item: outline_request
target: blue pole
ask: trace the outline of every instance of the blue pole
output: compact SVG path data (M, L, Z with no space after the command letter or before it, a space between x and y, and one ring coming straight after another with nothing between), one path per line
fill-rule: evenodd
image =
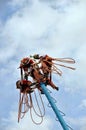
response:
M48 92L46 87L44 83L40 83L42 89L49 102L57 117L60 123L63 128L63 130L69 130L69 129L62 117L58 109L50 95L49 92Z

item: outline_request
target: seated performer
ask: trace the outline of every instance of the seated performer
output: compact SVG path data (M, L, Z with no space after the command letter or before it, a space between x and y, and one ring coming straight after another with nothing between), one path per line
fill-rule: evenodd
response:
M32 57L35 59L39 59L39 63L41 63L41 67L40 68L45 76L48 77L49 77L50 72L51 74L52 62L52 58L47 55L43 56L40 56L37 54Z
M27 57L25 58L24 58L21 60L20 67L18 67L24 71L24 79L28 80L28 69L30 68L31 64L34 64L34 61L31 59Z
M32 85L32 82L30 81L24 80L20 81L22 80L18 80L16 83L16 85L17 89L21 89L21 92L24 93L26 92L29 93L33 92L33 90L30 86Z
M58 90L58 87L54 85L52 81L51 80L51 74L52 62L52 58L47 55L43 56L40 56L37 54L32 57L35 59L39 59L39 63L41 63L41 67L38 68L41 69L43 73L43 75L46 79L46 85L49 85L53 88L57 90Z
M44 73L43 75L40 71L40 67L34 62L35 61L30 58L23 58L23 60L21 60L20 69L21 67L24 71L24 73L27 77L30 76L38 83L40 84L40 83L42 82L46 84L47 85L49 85L53 88L57 90L58 90L58 87L55 86L51 80L50 82L50 80L47 75L46 77ZM47 73L50 73L48 72L45 74L48 75ZM40 85L39 86L38 88L40 89ZM29 73L28 71L29 69Z
M38 72L38 76L36 77L37 73L36 71L38 70L34 70L32 72L34 71L33 75L35 75L33 76L39 79L35 79L40 81L39 82L41 81L42 83L42 81L46 83L46 85L49 85L53 88L57 90L59 89L59 88L55 86L51 80L51 72L52 62L52 58L47 55L43 56L39 56L38 54L33 56L35 60L36 59L40 59L39 64L41 61L41 67L37 68L40 70L41 69L43 73L44 74L39 73ZM40 74L40 78L39 75ZM50 77L49 78L49 76L50 76ZM43 77L44 77L44 78L43 79ZM46 81L43 81L44 80Z

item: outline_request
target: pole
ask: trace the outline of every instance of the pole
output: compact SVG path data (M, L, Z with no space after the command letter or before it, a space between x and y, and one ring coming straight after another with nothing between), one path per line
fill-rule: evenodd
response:
M50 95L49 92L48 92L46 87L44 83L40 83L42 89L49 102L57 117L60 123L63 128L63 130L69 130L69 129L62 117L56 105Z

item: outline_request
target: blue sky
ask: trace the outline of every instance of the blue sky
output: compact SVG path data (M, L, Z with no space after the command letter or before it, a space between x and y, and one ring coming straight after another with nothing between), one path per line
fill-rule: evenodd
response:
M47 54L53 57L70 57L75 59L77 63L73 66L77 69L74 71L62 68L63 73L62 77L54 75L53 78L55 84L59 86L59 92L52 91L52 95L57 100L57 104L58 108L62 110L66 115L64 118L67 123L75 130L86 130L86 78L85 80L86 74L85 72L86 68L86 57L85 59L86 45L86 0L0 0L0 84L1 88L0 95L0 130L29 130L27 129L36 130L45 130L43 129L50 130L57 129L62 130L62 129L58 122L55 121L55 116L53 112L50 108L46 107L46 114L43 123L39 126L34 125L31 120L31 119L28 113L23 120L18 124L17 121L17 116L18 104L19 92L16 88L15 83L20 77L18 67L21 59L32 54L38 53L42 55ZM44 97L45 106L47 105L47 101Z

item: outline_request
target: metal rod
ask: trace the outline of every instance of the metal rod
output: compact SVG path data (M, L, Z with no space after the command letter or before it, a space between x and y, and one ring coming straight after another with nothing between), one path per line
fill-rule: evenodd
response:
M58 119L63 129L64 130L69 130L68 126L67 125L62 117L62 116L59 111L57 107L49 93L44 83L40 83L40 85L42 89L50 104L52 108L56 115L56 116Z

